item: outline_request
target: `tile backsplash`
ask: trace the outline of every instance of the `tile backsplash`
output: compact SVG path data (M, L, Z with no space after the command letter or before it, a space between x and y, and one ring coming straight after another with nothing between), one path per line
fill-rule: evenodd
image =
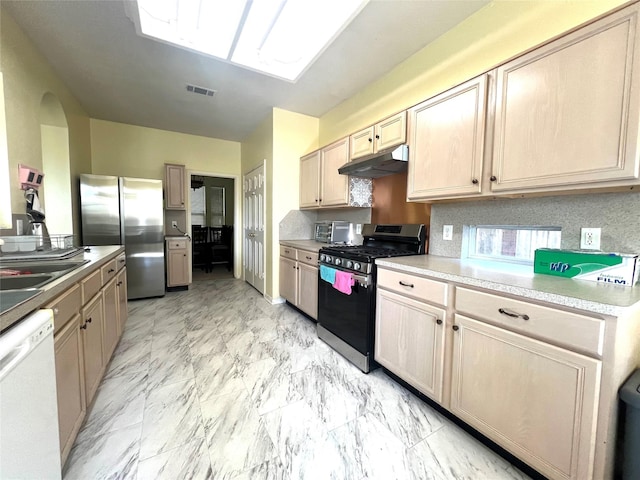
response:
M562 248L578 250L580 241L580 228L585 227L602 227L601 251L628 253L640 253L640 192L625 192L514 199L503 199L434 204L431 209L430 254L459 258L461 254L463 226L472 225L518 225L559 226L562 230ZM453 237L451 241L443 240L442 235L443 225L453 225Z

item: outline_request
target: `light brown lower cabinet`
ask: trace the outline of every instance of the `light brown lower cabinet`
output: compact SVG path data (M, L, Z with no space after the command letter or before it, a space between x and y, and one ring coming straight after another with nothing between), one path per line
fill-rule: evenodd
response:
M444 327L445 310L378 288L376 304L375 360L380 364L437 402L442 402L443 357L445 332Z
M317 319L318 290L318 252L299 249L281 245L280 250L279 269L279 283L280 295L290 303L295 306L314 319Z
M104 307L104 316L102 337L103 343L103 366L108 363L111 356L114 351L119 339L119 321L118 317L119 299L117 293L117 283L114 277L102 290L102 296Z
M125 325L128 318L127 289L127 282L126 267L119 270L116 280L116 287L118 302L118 337L120 337L124 331Z
M80 328L82 332L83 343L84 371L86 394L86 404L90 405L101 381L104 363L103 350L103 326L104 322L103 301L102 295L98 293L82 310L81 323Z
M455 315L455 331L453 337L453 352L451 396L451 412L545 475L554 479L592 479L596 422L601 372L601 361L461 315Z
M61 454L61 463L64 465L79 430L86 415L86 410L84 376L84 362L80 322L81 316L77 313L54 337L57 394L58 406L59 432Z
M186 286L190 283L189 273L190 265L190 251L186 238L180 238L176 239L166 239L167 265L167 287Z

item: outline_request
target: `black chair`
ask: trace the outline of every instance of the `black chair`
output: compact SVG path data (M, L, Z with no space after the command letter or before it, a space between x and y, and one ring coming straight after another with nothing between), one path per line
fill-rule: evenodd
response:
M211 271L211 253L208 228L206 227L194 225L192 228L192 241L193 245L192 252L192 263L193 267L200 267L207 273Z
M221 227L209 227L209 236L211 243L211 261L212 265L221 264L226 264L229 271L231 271L233 253L232 255L232 226L223 226Z

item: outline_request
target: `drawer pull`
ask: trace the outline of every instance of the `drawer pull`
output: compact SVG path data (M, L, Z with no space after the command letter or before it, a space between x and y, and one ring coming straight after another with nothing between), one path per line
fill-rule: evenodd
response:
M529 320L529 316L525 314L520 314L506 309L500 308L498 310L500 314L506 315L510 317L515 318L521 317L524 320Z
M109 274L115 272L115 270L113 269L109 269L107 273Z
M289 252L291 251L286 249L283 251L287 254L291 253Z
M312 260L312 257L310 256L306 256L304 257L308 260Z
M459 330L459 326L457 325L453 325L452 328L454 331L458 331Z
M117 286L120 286L124 283L121 281L117 283Z
M414 288L414 284L406 283L402 281L399 281L399 284L406 287Z
M439 325L441 325L443 322L444 321L440 319L436 319L436 323Z

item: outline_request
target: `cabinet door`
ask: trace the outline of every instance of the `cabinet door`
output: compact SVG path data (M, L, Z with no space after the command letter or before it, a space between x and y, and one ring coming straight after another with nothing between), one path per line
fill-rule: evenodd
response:
M493 163L492 172L496 179L492 184L492 191L525 190L545 190L545 187L599 184L613 181L638 178L638 141L639 91L637 78L640 74L640 54L638 46L637 20L638 6L636 5L603 19L498 68Z
M320 173L320 152L318 151L305 156L300 159L300 208L309 207L317 207L319 203Z
M185 169L184 165L177 165L165 164L165 180L166 198L165 209L181 210L185 210Z
M403 111L379 123L375 127L375 133L374 138L376 151L378 151L398 145L402 144L406 142L406 111Z
M378 288L376 303L375 352L375 360L383 366L437 402L442 401L442 384L445 311Z
M318 290L318 268L298 262L298 308L313 318L317 320Z
M119 337L118 332L119 328L118 323L118 303L119 301L116 290L116 281L114 279L102 289L102 297L104 308L104 316L102 337L103 345L103 364L106 365L109 361L114 350L118 342Z
M504 330L457 314L454 321L458 329L454 334L451 404L452 412L549 478L556 479L592 479L595 428L601 370L600 361Z
M487 76L483 75L428 100L409 110L409 161L407 194L409 200L454 197L480 193L484 147L486 99L487 95Z
M189 284L189 271L188 264L187 249L173 249L168 250L167 261L168 262L167 269L167 286L171 287L176 286L183 286Z
M80 325L80 315L75 315L54 338L57 398L58 404L59 433L61 453L61 464L64 465L86 413L83 355Z
M297 296L297 262L288 258L280 257L279 268L280 269L279 276L280 295L292 304L297 306L298 299Z
M349 201L348 188L348 184L349 176L338 174L338 169L348 161L349 145L349 139L348 137L326 147L321 150L321 185L320 206L339 206L348 205Z
M365 129L355 133L350 136L350 159L352 160L374 152L374 125Z
M102 338L103 322L103 305L102 296L99 295L83 309L80 328L82 332L85 375L86 404L90 405L101 379L103 368L103 342Z
M122 268L118 274L116 281L118 304L118 333L120 337L124 331L125 325L128 318L127 284L126 268Z

